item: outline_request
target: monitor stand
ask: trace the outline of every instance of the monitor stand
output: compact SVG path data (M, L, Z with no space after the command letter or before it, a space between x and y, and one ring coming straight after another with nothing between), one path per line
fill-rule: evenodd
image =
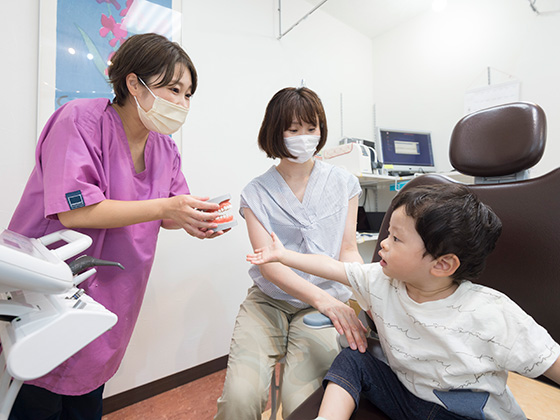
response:
M389 175L392 176L405 177L409 176L413 176L414 174L413 172L403 171L389 171Z

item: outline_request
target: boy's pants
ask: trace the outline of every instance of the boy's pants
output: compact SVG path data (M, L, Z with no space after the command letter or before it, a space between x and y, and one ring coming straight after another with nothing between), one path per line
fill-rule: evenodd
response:
M323 383L326 388L328 381L338 385L348 392L353 398L357 408L360 398L360 394L364 396L393 420L410 420L414 419L431 420L469 420L469 418L452 413L440 405L420 399L406 389L388 365L378 359L369 352L363 353L346 348L338 355L326 376Z
M316 311L314 308L298 309L283 301L272 299L254 285L249 291L248 296L241 306L234 329L223 393L218 402L218 411L215 420L261 420L261 414L266 408L273 369L278 361L286 355L281 392L282 412L285 418L321 385L322 380L339 351L334 328L313 329L303 325L303 316Z

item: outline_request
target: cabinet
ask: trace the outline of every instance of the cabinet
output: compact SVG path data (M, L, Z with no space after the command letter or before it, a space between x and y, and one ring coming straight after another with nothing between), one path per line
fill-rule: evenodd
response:
M388 209L393 198L401 187L416 176L407 176L403 177L384 175L355 174L358 178L363 191L360 198L359 205L364 207L366 212L383 212ZM357 232L357 240L359 252L366 263L371 261L376 245L378 237L378 233L371 233ZM474 182L474 178L470 176L454 171L439 174L450 178L465 184L470 184Z

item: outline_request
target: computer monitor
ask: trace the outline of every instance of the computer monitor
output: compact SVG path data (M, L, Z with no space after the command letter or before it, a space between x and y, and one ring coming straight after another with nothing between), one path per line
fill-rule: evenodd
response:
M431 134L428 132L418 132L404 131L380 128L376 147L379 161L383 163L384 168L391 173L398 174L406 174L432 172L435 171L431 140Z

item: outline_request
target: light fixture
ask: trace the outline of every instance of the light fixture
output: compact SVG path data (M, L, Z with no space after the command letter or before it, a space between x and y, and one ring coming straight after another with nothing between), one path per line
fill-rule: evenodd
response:
M535 14L540 15L548 15L560 13L560 9L554 10L550 10L542 12L537 9L536 4L537 0L529 0L529 3L531 8Z
M74 55L76 52L74 48L70 47L69 46L68 51L71 55Z

